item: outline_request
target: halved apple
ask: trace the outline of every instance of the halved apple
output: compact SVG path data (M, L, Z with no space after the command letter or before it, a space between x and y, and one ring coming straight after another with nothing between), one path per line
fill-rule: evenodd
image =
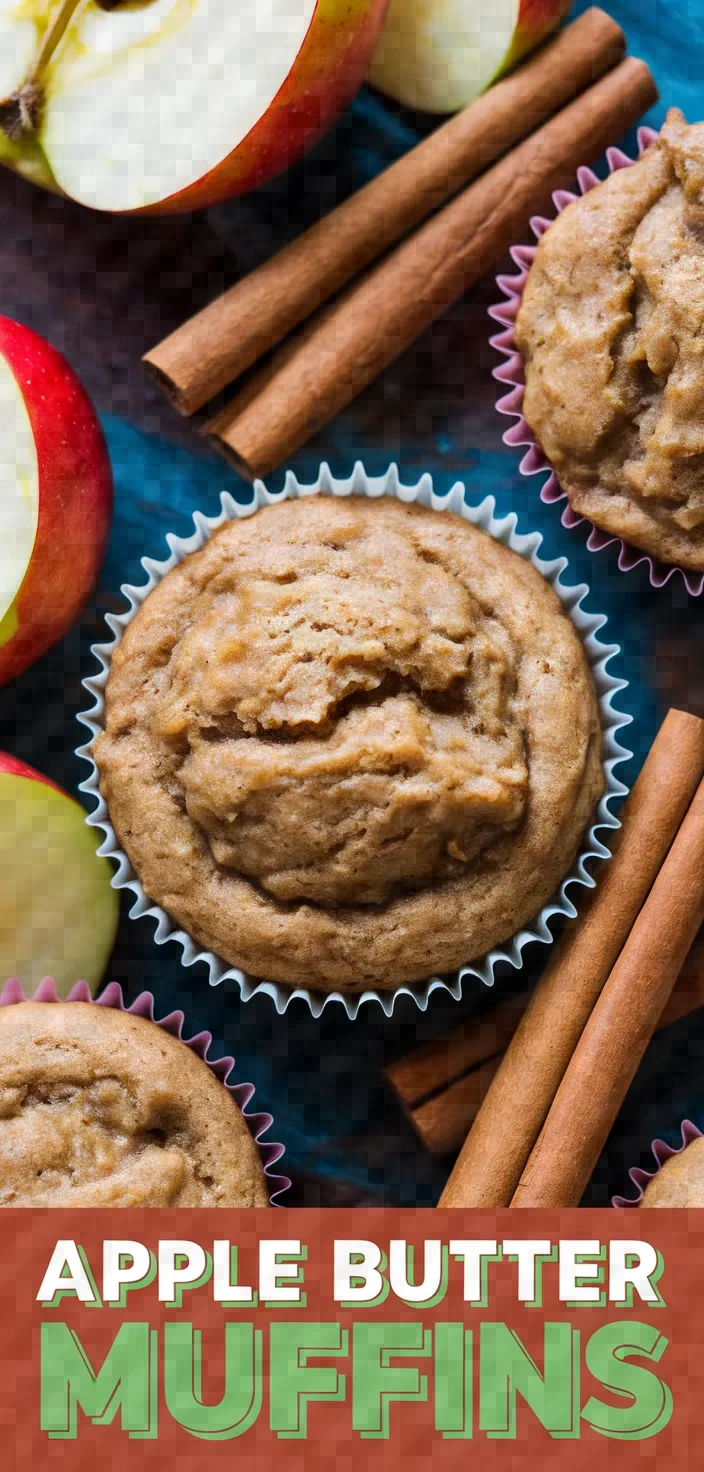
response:
M557 25L570 8L570 0L390 0L386 21L370 67L369 80L382 91L402 104L433 113L458 112L531 50Z
M120 212L189 210L253 188L282 170L334 120L362 82L383 19L387 0L53 0L0 0L0 108L5 135L1 161L95 209Z
M118 916L118 894L111 886L111 870L108 860L97 856L98 837L86 824L84 810L72 797L32 768L5 753L0 753L0 985L10 977L18 976L28 996L46 975L54 976L60 995L65 995L76 980L85 979L95 991L102 978L114 941Z
M40 336L9 319L0 316L0 686L16 676L69 629L93 588L104 553L112 506L112 477L104 438L90 400L64 358Z

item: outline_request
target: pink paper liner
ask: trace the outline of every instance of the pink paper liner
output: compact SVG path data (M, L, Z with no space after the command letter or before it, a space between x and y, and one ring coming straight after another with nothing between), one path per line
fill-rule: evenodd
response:
M199 1056L227 1090L240 1109L258 1148L270 1188L270 1203L280 1205L274 1199L291 1187L289 1178L273 1172L272 1168L284 1154L283 1144L261 1139L273 1123L273 1117L267 1113L247 1113L255 1092L254 1085L248 1082L232 1084L226 1082L235 1065L232 1056L210 1061L207 1056L212 1042L212 1033L204 1031L190 1038L183 1037L184 1013L177 1009L158 1021L154 1014L154 996L148 991L143 991L130 1006L125 1005L121 986L115 982L110 982L96 998L92 997L87 982L77 981L64 1000L68 1002L84 1002L112 1008L145 1018L177 1038ZM20 981L12 978L6 982L0 994L0 1006L12 1005L26 1001L56 1003L60 1001L53 978L44 978L31 998L26 998Z
M628 1208L639 1207L642 1201L645 1188L658 1174L664 1164L673 1156L681 1153L693 1140L702 1136L702 1132L688 1119L681 1124L681 1144L674 1148L658 1138L652 1142L651 1149L656 1162L656 1170L648 1171L635 1166L629 1170L629 1178L636 1188L637 1194L634 1198L627 1198L619 1195L612 1197L612 1205L617 1208Z
M587 546L591 552L599 552L616 543L619 547L618 566L620 571L629 572L642 563L647 564L651 586L661 588L674 576L681 576L691 596L700 596L704 590L704 574L662 563L618 537L600 529L572 509L550 463L539 447L522 413L525 382L523 361L515 342L514 325L530 268L535 258L537 247L531 244L512 247L510 254L519 271L518 275L498 275L497 284L506 300L488 310L491 318L500 324L503 330L491 338L491 345L507 360L492 372L498 382L509 386L509 392L496 402L497 411L517 421L503 434L503 442L510 447L527 447L519 468L524 477L548 471L548 477L540 491L541 500L548 504L567 501L561 520L564 527L571 530L586 522L590 529ZM609 148L605 154L610 172L629 166L635 161L618 148ZM583 196L601 182L591 168L581 167L577 172L579 190ZM568 190L557 190L552 196L556 211L560 213L580 196ZM638 130L639 158L656 140L659 134L651 128L643 127ZM534 216L529 224L538 241L553 221L541 216Z

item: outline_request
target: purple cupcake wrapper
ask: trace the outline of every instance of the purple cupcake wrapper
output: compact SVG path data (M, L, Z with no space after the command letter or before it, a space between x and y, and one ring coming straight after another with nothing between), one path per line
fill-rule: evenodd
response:
M538 246L520 245L512 248L510 254L519 271L518 275L499 275L496 282L506 300L488 310L490 317L501 325L502 331L491 338L491 345L508 360L493 370L493 377L500 383L509 386L509 392L496 402L498 412L517 420L503 435L504 444L513 447L527 447L519 468L523 476L549 472L540 492L541 500L548 504L567 501L561 520L564 527L571 530L586 522L590 529L587 546L591 552L599 552L614 544L619 546L618 566L620 571L629 572L643 563L647 566L651 585L659 589L677 575L681 576L691 596L700 596L704 590L704 574L662 563L618 537L599 528L572 509L551 465L537 444L522 411L525 384L523 360L515 342L514 326L526 281ZM618 148L611 148L605 153L610 173L629 166L635 161ZM583 196L601 182L592 169L582 166L577 172L579 190ZM565 189L554 192L552 198L558 215L580 196ZM639 158L657 139L658 132L643 126L638 131ZM536 215L530 223L534 235L538 241L554 221Z
M154 996L148 991L143 991L129 1007L125 1005L121 986L115 982L109 983L97 997L92 998L87 982L77 981L64 1000L68 1002L85 1002L122 1011L144 1018L177 1038L201 1058L227 1090L241 1111L260 1153L269 1187L270 1203L280 1205L275 1199L290 1187L291 1183L287 1177L274 1172L272 1168L284 1154L283 1144L261 1139L273 1124L273 1117L267 1113L247 1113L255 1092L254 1085L248 1082L231 1084L226 1081L236 1065L232 1056L210 1061L207 1056L212 1042L212 1034L206 1030L190 1038L183 1037L184 1013L178 1009L158 1020L154 1014ZM44 978L31 998L26 997L18 979L8 979L0 993L0 1006L8 1006L26 1001L56 1003L60 1001L53 978Z
M635 1198L627 1198L619 1195L612 1197L612 1205L616 1208L633 1208L641 1205L645 1188L659 1173L665 1163L675 1155L679 1154L696 1139L702 1137L702 1132L688 1119L681 1124L681 1145L674 1147L659 1139L654 1140L650 1146L656 1162L656 1170L648 1171L639 1167L632 1167L629 1171L629 1177L637 1192Z

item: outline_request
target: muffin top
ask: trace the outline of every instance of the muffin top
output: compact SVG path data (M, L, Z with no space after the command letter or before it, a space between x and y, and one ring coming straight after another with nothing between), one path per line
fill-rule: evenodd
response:
M115 651L108 683L105 730L94 747L112 823L148 894L159 901L197 939L231 963L272 979L321 987L390 986L460 964L505 938L539 909L569 866L601 784L599 725L591 676L578 638L554 593L528 564L459 517L385 500L312 498L284 502L222 528L153 589Z
M25 1003L0 1007L0 1206L63 1207L268 1206L266 1180L260 1155L240 1109L204 1061L181 1041L142 1017L91 1003Z
M516 341L525 361L524 416L555 470L573 508L600 527L665 560L693 570L704 567L704 123L689 127L678 109L669 112L658 142L632 167L620 169L565 210L542 238L524 291L516 325Z
M644 1189L641 1207L704 1207L704 1138L695 1138L685 1149L671 1156Z

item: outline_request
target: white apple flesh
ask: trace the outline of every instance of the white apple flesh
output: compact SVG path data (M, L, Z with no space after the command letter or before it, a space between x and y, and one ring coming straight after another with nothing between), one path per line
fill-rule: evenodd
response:
M78 979L86 980L94 992L100 984L114 941L118 916L118 894L112 887L109 860L98 856L96 833L86 825L83 807L38 772L6 754L0 752L0 983L17 976L29 996L45 976L53 976L62 997Z
M30 421L18 383L5 358L0 354L0 550L0 644L7 642L16 629L16 599L29 565L36 536L38 517L38 470L36 448Z
M434 113L452 113L464 108L507 68L517 62L556 26L569 7L569 0L390 0L386 21L370 67L369 80L387 95L407 106Z
M41 100L35 133L0 145L0 158L32 177L44 160L46 181L78 201L99 210L127 212L155 209L191 209L252 187L283 168L336 117L362 81L383 18L386 0L138 0L72 0L64 0L71 15L41 75ZM20 92L46 37L49 17L58 13L48 0L0 0L0 99Z
M104 438L91 402L64 358L37 333L0 315L0 687L14 678L68 631L93 588L105 550L112 508L112 476Z

